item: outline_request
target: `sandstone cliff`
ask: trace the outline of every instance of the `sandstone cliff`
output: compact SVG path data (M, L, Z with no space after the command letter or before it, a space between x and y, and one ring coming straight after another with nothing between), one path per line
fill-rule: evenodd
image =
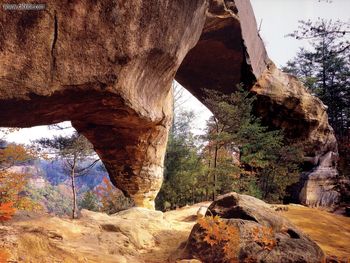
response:
M308 94L298 81L274 68L267 55L263 44L258 34L252 9L248 0L184 0L115 1L103 0L96 3L90 0L74 1L47 1L45 10L0 10L0 126L27 127L70 120L75 128L89 139L108 170L112 182L126 194L133 197L137 205L154 208L154 200L162 182L163 162L172 112L171 105L172 95L170 89L174 77L197 97L203 99L203 90L207 88L227 92L233 91L238 83L243 83L247 89L258 94L257 114L263 117L270 125L286 129L294 140L303 142L308 153L307 160L313 167L308 173L317 171L321 159L328 154L338 154L332 129L328 123L325 108L320 101ZM331 174L329 187L321 187L316 179L312 187L304 186L302 201L312 205L330 205L338 200L332 185L335 170L333 162L329 169ZM332 192L324 203L319 200L327 190ZM310 190L316 199L308 199ZM316 187L321 194L314 195ZM21 3L16 0L10 3Z

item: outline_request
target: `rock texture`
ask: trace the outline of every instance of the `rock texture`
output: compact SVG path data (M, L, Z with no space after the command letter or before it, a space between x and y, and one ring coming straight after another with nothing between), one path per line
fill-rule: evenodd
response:
M302 174L302 178L301 182L302 186L301 190L299 194L299 199L302 203L312 207L315 206L328 207L332 208L334 206L339 203L341 195L338 188L339 186L338 173L335 166L336 158L333 152L329 152L324 156L321 157L319 161L319 165L310 172L306 172Z
M201 208L208 207L211 203L201 203L192 206L163 213L140 208L134 208L109 216L105 214L83 210L81 218L75 220L35 214L26 212L18 213L11 221L0 226L0 262L3 254L9 254L8 261L13 262L30 262L41 263L54 262L77 263L116 262L120 263L129 262L136 263L193 262L200 263L201 261L185 257L183 261L179 261L190 233L196 222L196 212ZM283 208L279 215L285 216L306 233L321 247L328 256L333 255L346 262L346 258L350 258L350 252L348 248L350 241L350 218L332 214L327 212L298 205L289 205L287 206L277 206ZM256 202L254 207L260 205Z
M263 119L264 123L270 126L283 129L288 139L294 143L299 142L304 148L306 154L305 159L305 169L296 195L298 200L301 191L300 201L311 206L333 206L339 201L339 195L335 191L338 181L336 166L337 144L332 127L328 124L327 108L320 100L308 93L305 87L294 77L280 71L268 57L263 43L257 31L255 18L249 1L241 0L216 0L210 2L209 10L203 32L197 45L189 52L176 75L178 81L199 98L205 97L205 89L212 89L227 93L233 92L240 83L257 96L255 111L257 115ZM322 164L322 160L331 155L333 161L326 165Z
M239 83L258 95L257 113L270 125L287 129L293 140L304 142L313 170L318 167L320 158L331 152L337 152L333 131L328 124L325 108L320 101L308 94L297 80L278 71L270 61L257 31L254 15L249 0L200 0L98 1L83 0L79 1L47 1L45 10L0 10L0 126L28 127L70 120L75 128L90 140L107 168L112 182L126 194L133 197L137 205L154 208L154 199L162 182L163 161L172 111L171 106L172 95L170 89L174 77L197 97L203 100L205 88L229 92L233 91ZM311 203L328 205L318 200ZM10 3L21 3L17 0Z
M220 216L225 223L239 232L239 239L238 262L294 262L323 262L325 256L321 249L318 245L286 219L274 212L267 204L260 200L246 195L239 195L235 193L231 193L221 197L210 205L208 209L207 215ZM202 227L198 224L193 228L188 241L187 249L192 256L199 259L203 262L232 262L229 258L225 258L224 243L229 241L222 242L215 244L212 248L205 240L206 233ZM264 228L271 230L271 234L259 236L252 236L252 232L263 231ZM270 247L265 247L264 243L272 240L275 243Z
M13 221L8 223L4 226L0 226L0 262L5 251L9 255L8 260L15 262L30 262L41 263L54 262L77 263L94 263L99 262L116 263L162 263L167 262L170 255L176 251L179 245L187 239L194 222L187 219L195 214L201 204L167 213L141 208L134 208L110 215L83 210L82 217L76 220L26 213L16 215Z
M45 10L4 10L0 10L0 126L30 127L36 125L51 124L70 119L75 128L92 142L96 151L103 161L113 183L127 194L133 197L137 205L147 207L154 207L154 199L162 183L163 162L172 111L171 83L177 70L186 54L196 43L201 33L205 19L207 4L205 0L183 1L111 1L105 0L98 3L88 0L78 1L47 1ZM22 2L13 0L13 4Z
M266 70L261 77L254 85L251 90L258 98L256 108L258 115L262 117L265 122L283 129L288 139L294 142L298 142L303 146L305 153L305 170L302 174L298 190L296 194L301 203L311 206L317 206L332 207L339 203L340 194L337 190L338 184L338 173L336 168L338 153L337 144L332 127L328 124L328 117L326 111L326 106L317 98L308 93L303 85L295 77L281 72L271 62Z

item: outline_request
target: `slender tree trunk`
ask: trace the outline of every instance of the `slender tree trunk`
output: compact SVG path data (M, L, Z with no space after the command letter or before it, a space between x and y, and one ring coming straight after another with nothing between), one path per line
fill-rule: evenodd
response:
M192 184L192 198L191 196L192 200L192 205L193 205L195 201L194 200L194 187Z
M73 164L71 172L71 184L73 196L72 218L74 219L77 218L77 200L76 193L75 176L75 170L76 162L75 157L73 163Z
M212 201L215 201L216 200L216 196L217 180L217 170L216 172L217 164L218 147L217 143L215 146L214 159L214 166L213 183L213 192Z
M215 144L214 161L214 166L213 183L213 192L212 201L214 201L216 200L216 196L217 180L217 173L216 168L217 170L217 165L218 149L218 143L216 140ZM215 119L216 128L216 132L218 136L219 132L219 123L217 119Z
M210 181L209 177L210 177L211 159L211 150L209 147L209 152L208 156L209 154L208 163L208 173L206 177L206 181L205 194L205 201L209 201L209 189Z

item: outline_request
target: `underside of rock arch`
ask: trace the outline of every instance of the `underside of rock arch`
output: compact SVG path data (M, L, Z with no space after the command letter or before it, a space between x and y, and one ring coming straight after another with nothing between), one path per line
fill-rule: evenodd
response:
M98 1L83 0L79 1L46 1L45 10L0 10L0 126L11 127L28 127L70 120L75 128L92 142L96 151L104 163L114 184L133 198L138 206L153 207L155 197L162 183L163 164L168 133L172 116L172 102L171 83L175 78L198 98L203 100L204 88L228 92L234 91L237 84L241 83L258 96L256 112L265 122L274 127L284 128L288 136L304 144L307 155L306 160L313 169L304 175L306 181L301 192L302 201L311 205L327 205L337 199L337 193L332 189L329 176L337 176L333 159L337 152L336 140L327 119L326 109L322 102L309 94L297 79L279 71L269 59L257 31L255 18L248 0L160 0Z

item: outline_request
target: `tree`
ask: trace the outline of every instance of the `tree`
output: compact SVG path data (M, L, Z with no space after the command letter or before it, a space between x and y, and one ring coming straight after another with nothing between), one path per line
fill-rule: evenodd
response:
M215 194L217 186L217 179L220 169L222 175L231 175L232 180L238 176L240 182L234 186L236 191L250 193L252 187L259 187L259 191L253 190L263 198L272 201L281 201L286 187L283 182L294 183L298 178L298 164L301 160L302 155L298 148L293 146L287 146L284 141L283 131L277 130L270 130L266 127L262 125L260 119L256 118L252 113L255 97L251 95L246 91L239 87L237 92L227 95L211 91L208 92L206 101L210 106L215 116L208 123L207 134L203 137L208 141L209 153L209 167L213 164L214 182L213 189L213 199L215 199ZM220 149L226 151L227 158L226 162L218 162ZM239 153L239 163L235 162L231 155ZM272 190L277 191L277 197L272 195ZM215 149L210 152L210 148ZM289 153L294 151L294 155Z
M72 206L69 198L69 194L66 190L66 186L62 184L57 186L55 186L48 184L41 188L36 188L32 186L28 186L25 190L30 199L36 203L40 203L43 207L46 210L50 213L54 214L59 216L70 215L72 210Z
M58 136L51 139L41 139L37 141L41 146L48 148L53 149L55 154L64 160L64 164L71 181L72 197L72 219L77 218L77 213L78 209L77 204L77 193L75 179L77 177L86 175L89 170L100 160L95 158L92 144L83 136L78 134L79 133L75 133L68 137Z
M80 202L79 203L80 208L85 209L92 211L99 211L99 203L98 199L96 195L93 191L86 191L84 195Z
M330 123L334 130L339 143L340 165L340 172L344 175L350 175L348 163L350 162L350 131L350 37L350 24L345 22L320 19L315 22L307 21L301 21L299 29L288 35L295 38L308 41L309 48L300 48L295 58L287 62L287 66L282 69L300 78L308 89L321 99L327 106L327 111Z
M3 205L3 207L9 207L8 204L10 204L13 208L25 210L36 210L41 208L27 197L22 194L28 182L29 176L26 174L14 171L13 167L17 165L22 165L27 163L34 158L34 154L32 150L27 149L21 145L12 144L8 144L0 149L0 205Z
M249 97L248 93L243 91L240 86L239 92L228 95L213 91L206 91L207 93L206 103L213 112L214 114L207 123L207 129L206 134L201 138L208 142L207 147L207 155L209 171L213 178L212 195L212 200L216 200L216 195L218 175L221 169L226 174L231 173L234 175L240 172L239 170L232 160L231 165L225 166L225 169L222 169L222 165L218 165L220 149L233 153L235 147L238 147L233 142L238 143L238 134L241 128L250 121L250 113L252 109L252 105L254 98ZM225 159L225 163L230 160Z
M100 211L104 212L108 214L113 214L131 207L135 205L134 204L133 201L129 198L125 197L123 193L120 190L113 186L109 179L105 177L104 176L102 184L96 187L95 192L98 198L101 203Z
M174 98L173 107L174 113L173 124L170 130L167 148L164 165L164 179L162 187L156 199L156 205L157 209L164 210L174 208L198 201L202 201L201 198L204 194L205 181L200 177L204 174L203 168L204 168L199 151L199 146L194 135L191 130L195 116L193 112L183 109L183 103L187 100L183 95L183 89L177 85L173 86L174 92Z

